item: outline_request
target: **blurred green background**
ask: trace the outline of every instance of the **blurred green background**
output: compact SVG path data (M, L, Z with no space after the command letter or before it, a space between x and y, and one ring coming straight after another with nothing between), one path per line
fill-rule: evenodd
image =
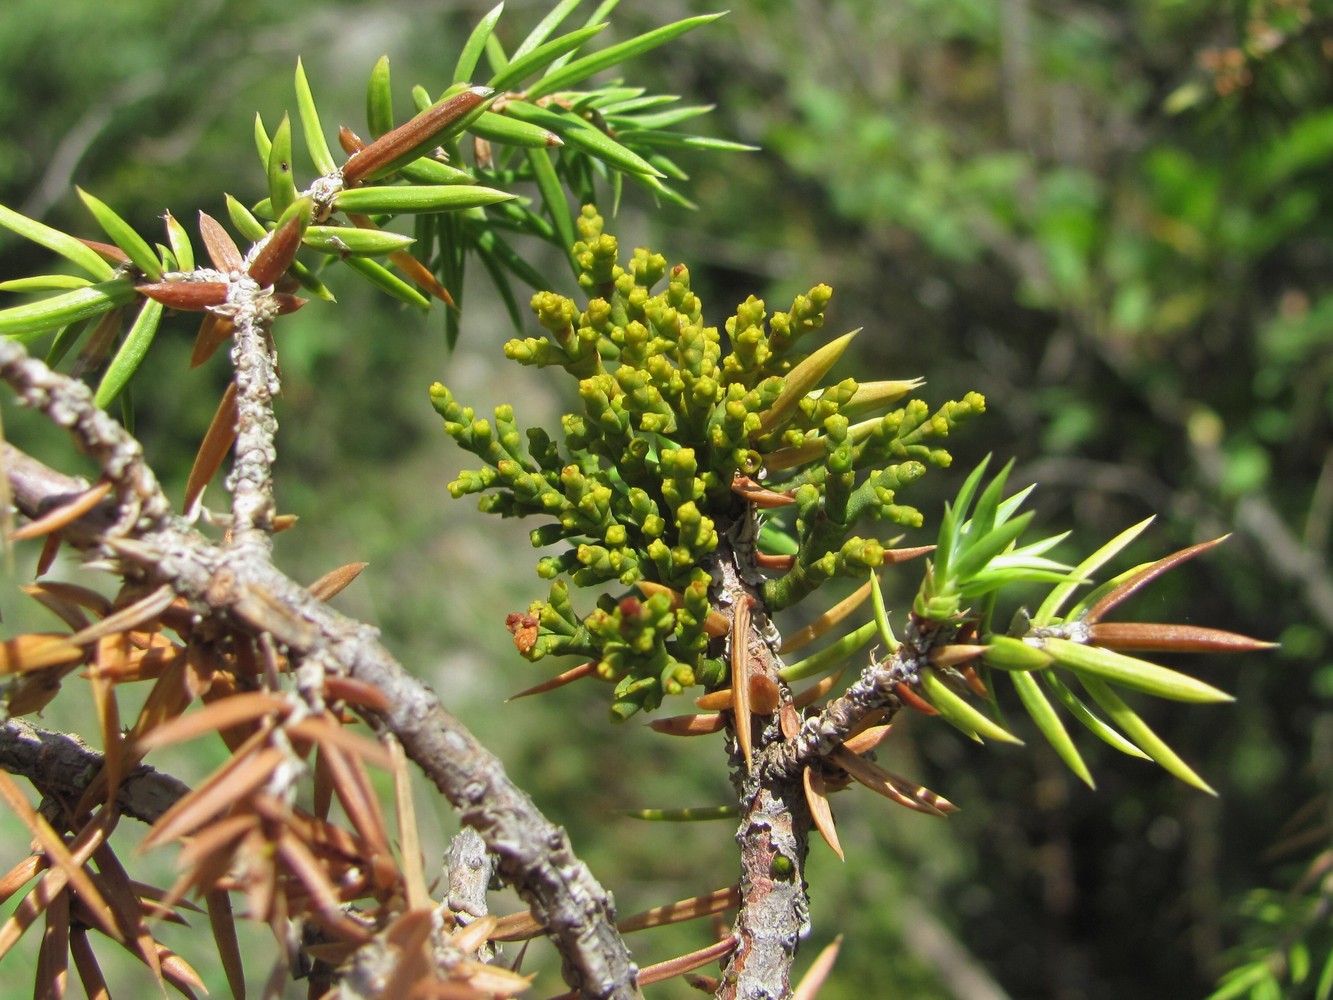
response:
M928 377L928 401L982 390L991 411L952 442L959 469L991 452L1018 460L1011 484L1034 482L1044 525L1075 528L1066 553L1083 552L1152 512L1159 520L1120 567L1234 530L1228 545L1162 580L1125 610L1137 618L1211 624L1283 642L1270 655L1179 664L1237 694L1229 708L1141 704L1146 716L1222 794L1210 800L1153 768L1082 740L1100 787L1084 789L1035 738L1026 749L972 747L946 726L910 718L880 759L946 794L964 810L945 826L860 795L835 798L847 864L816 843L810 864L815 930L806 958L840 931L847 937L826 997L1084 998L1201 996L1263 928L1238 916L1254 889L1289 886L1329 834L1282 860L1268 856L1285 821L1329 783L1332 586L1327 560L1333 511L1333 15L1315 1L737 0L729 17L624 69L630 80L718 105L706 129L763 147L757 154L699 155L687 161L698 212L658 208L631 190L610 231L688 263L713 323L753 292L777 308L818 280L834 285L833 333L864 325L849 372ZM338 308L315 302L281 328L279 506L302 522L279 540L281 563L302 580L354 559L371 565L339 604L382 627L388 643L506 762L513 776L562 824L625 913L722 886L737 877L729 823L665 829L619 817L621 808L712 804L729 796L718 741L657 738L636 720L612 729L601 692L575 688L504 706L502 698L549 675L515 656L502 620L544 592L523 526L484 517L443 489L463 462L428 405L425 389L437 377L477 409L513 400L522 423L554 423L570 386L503 362L499 347L513 330L482 282L469 289L459 350L446 352L442 320L388 307L343 275ZM264 184L250 137L254 111L271 123L294 106L290 72L301 54L327 125L363 123L365 80L376 57L389 52L404 116L411 82L438 88L485 2L314 3L9 1L0 12L0 202L66 230L94 235L70 185L80 183L150 233L160 213L224 215L222 191L254 201ZM166 329L136 386L136 426L175 497L227 376L224 357L187 372L192 324ZM610 29L619 38L708 8L666 0L621 5ZM57 434L6 407L6 434L69 469ZM630 941L643 964L705 943L697 928ZM910 499L928 514L921 545L956 477L934 473ZM33 274L41 260L9 234L0 235L0 275ZM513 45L549 6L511 0L500 33ZM423 793L419 811L436 851L456 824ZM549 960L534 951L538 997L559 989ZM886 576L900 604L916 583L911 564ZM4 597L6 627L23 627L31 611ZM11 574L30 577L35 550L18 549ZM79 728L77 710L55 708L45 723ZM32 942L23 943L5 966L31 969ZM533 248L548 272L571 284L546 249ZM204 774L209 762L181 760L182 778ZM256 943L255 983L268 972Z

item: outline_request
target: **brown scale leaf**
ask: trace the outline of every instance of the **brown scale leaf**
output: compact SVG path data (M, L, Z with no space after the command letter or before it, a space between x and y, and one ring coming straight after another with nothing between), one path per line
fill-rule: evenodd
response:
M788 702L781 706L779 717L780 730L784 739L793 739L799 732L803 723L801 714L792 703Z
M490 935L490 940L500 942L526 941L542 934L545 926L529 911L521 911L498 918Z
M822 950L793 991L791 1000L814 1000L833 968L844 936L840 934L831 943Z
M848 733L848 738L854 737L865 731L882 723L889 717L886 709L871 709L855 723Z
M364 845L353 856L364 857L378 886L387 887L395 885L400 875L391 851L385 818L365 772L357 757L345 755L335 744L325 744L320 748L325 754L330 771L333 776L333 787L340 804ZM314 837L306 836L307 843L315 843ZM323 824L331 830L337 829Z
M277 873L270 857L271 837L266 830L255 829L245 836L237 853L249 863L239 886L247 901L247 914L251 920L268 920L274 924L275 936L285 915L282 911L285 907L274 905L277 894Z
M117 684L129 683L157 679L170 667L185 655L185 648L168 641L161 645L155 645L147 649L132 651L123 663L116 666L100 665L98 669L100 675ZM84 676L89 676L86 671Z
M15 893L49 866L49 860L44 854L31 854L8 872L0 880L0 906L4 903Z
M174 905L191 892L202 895L225 891L218 886L232 867L241 841L258 825L259 819L252 813L226 817L188 839L176 859L181 874L164 897L164 905Z
M234 329L234 323L230 318L215 312L208 312L201 322L192 350L190 368L196 368L208 361L216 352L218 348L232 336Z
M70 370L71 377L78 379L84 378L94 373L104 364L124 325L125 309L122 307L113 309L101 315L86 338Z
M14 532L10 536L11 541L22 541L42 536L61 529L93 509L111 492L112 486L111 482L102 482L69 502L56 508Z
M69 634L43 633L28 633L0 642L0 674L26 673L51 667L69 666L82 661L85 655L84 650L69 641Z
M302 842L288 831L278 838L277 849L280 858L310 893L314 906L311 916L328 932L345 940L364 942L370 936L366 929L343 911L337 888L332 884L318 860Z
M407 277L432 296L444 302L450 307L457 308L456 304L449 292L428 269L407 250L400 250L388 255L387 259L395 265ZM370 217L360 214L348 213L348 219L358 228L377 231L381 229Z
M121 632L98 640L92 666L88 673L104 749L101 772L106 792L99 791L96 797L91 796L92 788L86 789L79 804L74 811L74 815L80 815L91 810L100 801L112 808L124 774L130 769L126 766L124 737L121 728L119 708L112 676L123 668L129 657L129 638L127 633Z
M805 797L815 825L830 848L845 862L845 856L836 832L836 826L828 799L824 777L813 767L804 767L802 775Z
M199 711L173 718L150 729L136 740L137 748L143 753L168 745L187 741L209 733L270 717L277 721L291 710L294 705L290 699L270 692L253 691L237 693L215 702Z
M1230 535L1223 536L1182 549L1152 563L1139 572L1134 574L1101 598L1087 610L1082 619L1089 624L1099 622L1102 617L1133 594L1153 580L1179 565L1209 550L1226 540Z
M448 937L448 941L450 945L465 954L473 954L483 947L490 938L498 919L493 914L487 914L460 928Z
M1275 648L1277 644L1222 630L1181 624L1096 622L1087 629L1091 644L1122 652L1218 653L1259 651Z
M73 668L67 667L52 667L20 674L10 684L3 700L4 706L11 717L19 717L40 711L49 704L60 690L63 677Z
M893 549L884 550L884 565L895 565L930 553L937 547L933 545Z
M813 642L844 620L871 596L871 584L867 583L843 600L839 602L810 624L784 638L780 651L784 655L794 652Z
M873 750L889 736L893 728L891 724L886 724L869 728L847 739L842 746L848 752L858 756Z
M339 144L342 148L349 156L361 151L365 148L365 142L354 132L345 126L339 126L338 137Z
M648 966L639 972L638 984L642 986L664 981L695 970L725 957L734 950L738 942L734 936L729 936L715 943L674 959Z
M426 142L489 98L492 92L482 88L471 88L435 105L382 136L351 156L343 168L342 174L346 187L354 187L364 178Z
M309 221L299 212L292 215L272 232L249 266L248 276L264 289L273 286L293 262L301 245L304 225Z
M111 613L112 605L110 600L98 592L84 586L58 581L43 581L24 586L23 591L69 622L58 608L71 607L90 611L100 618ZM82 619L86 624L86 616Z
M62 883L67 880L86 901L97 919L96 925L116 938L111 919L111 911L83 866L114 822L114 814L103 812L83 826L71 849L40 813L35 810L7 772L0 770L0 797L32 834L38 846L50 860L52 868L43 881L57 872L63 872Z
M736 473L733 479L731 487L732 492L758 509L776 509L794 504L795 499L791 492L777 492L769 489L750 477Z
M359 576L362 571L368 566L368 562L353 562L337 568L328 572L307 586L307 591L313 596L322 601L328 601L339 593Z
M738 907L740 900L740 891L738 887L732 886L647 910L630 916L618 922L617 927L622 934L696 919Z
M81 243L95 252L106 261L114 265L125 264L129 262L129 257L120 247L102 242L78 238Z
M212 936L233 997L243 1000L246 994L244 968L229 895L226 891L213 890L206 894L206 902Z
M219 768L199 787L170 807L152 827L143 843L144 849L162 844L199 829L232 805L242 801L268 781L274 770L287 758L285 751L270 746L261 751L231 758Z
M99 871L96 877L99 885L104 889L126 948L133 953L151 969L160 983L164 978L158 944L147 923L144 909L130 879L109 845L100 844L94 854Z
M155 946L157 960L166 981L190 1000L197 1000L196 990L207 994L207 989L202 979L189 963L159 941Z
M216 474L234 444L237 432L236 387L232 381L225 391L196 456L186 484L183 506L185 512L190 512L208 484Z
M934 792L888 771L845 750L838 748L833 751L829 759L863 785L891 800L912 810L943 818L949 813L957 811L956 807Z
M473 997L498 998L509 998L527 990L531 984L530 978L498 966L465 959L454 964L449 971L452 978L460 986L465 985L467 992L457 992L447 989L455 983L444 983L445 991L435 993L441 998L460 997L469 1000Z
M212 263L217 270L227 273L244 270L244 257L234 241L222 224L208 214L199 211L198 229Z
M725 727L725 716L719 713L706 713L675 716L648 721L648 726L655 731L663 734L684 737L691 736L706 735L722 731Z
M292 737L313 742L322 745L333 743L346 753L385 770L392 768L392 756L380 743L351 731L329 714L317 717L308 717L297 722L287 724L284 728Z
M917 693L910 684L900 682L894 685L893 694L902 701L904 705L926 716L934 716L939 714L937 709Z
M766 674L758 673L752 673L749 678L749 696L751 712L758 715L770 715L777 711L781 703L781 692L776 682Z
M111 1000L111 995L105 979L90 944L86 930L80 926L71 927L70 952L86 996L88 1000Z
M59 552L62 541L59 535L48 535L43 543L43 547L38 559L34 576L40 577L49 572Z
M840 668L835 672L821 679L810 687L794 696L792 704L797 709L805 708L829 693L842 677L845 667Z
M393 736L386 736L394 783L396 815L403 875L406 891L407 905L412 909L427 909L432 906L423 868L423 861L413 802L407 758L399 742Z
M432 927L432 915L430 911L420 910L410 910L396 919L384 932L385 941L394 946L399 952L399 960L383 991L385 997L409 996L416 992L413 987L416 983L429 982L436 979L436 966L428 955L428 944Z
M752 769L752 727L750 697L750 659L748 649L748 642L750 627L750 609L746 600L740 600L733 609L730 644L732 695L731 707L738 746L743 756L747 773Z
M42 996L57 1000L63 1000L68 982L68 972L70 925L70 896L66 893L60 893L46 910L46 922L36 976L35 997Z
M972 661L985 653L989 647L982 645L975 645L963 643L954 643L946 645L932 647L928 656L929 663L933 666L941 668L953 667Z
M577 666L543 682L513 695L506 699L506 703L527 697L551 691L587 677L595 675L596 661L590 661Z
M84 645L96 642L104 637L142 627L145 623L153 621L177 598L169 586L163 585L128 605L68 637L68 641L77 645Z
M177 657L163 669L162 674L153 684L130 733L130 740L136 748L146 735L180 716L200 692L200 679L206 669L198 667L198 661L205 656L197 643L192 641L183 658ZM144 751L136 750L140 758Z
M377 711L381 711L390 707L391 703L383 691L371 684L353 678L328 674L324 681L324 693L326 698L332 701L339 701Z
M695 706L705 712L721 711L732 707L734 699L731 686L695 697Z
M228 282L192 281L163 281L159 282L145 282L135 285L135 291L174 310L200 312L226 303L230 286Z

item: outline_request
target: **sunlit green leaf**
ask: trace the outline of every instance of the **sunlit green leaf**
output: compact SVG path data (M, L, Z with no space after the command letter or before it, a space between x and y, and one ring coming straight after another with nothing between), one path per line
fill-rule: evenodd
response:
M268 189L273 212L280 216L296 198L297 191L295 183L292 156L291 129L289 117L285 114L274 133L267 164Z
M351 227L310 226L306 230L302 241L308 246L321 252L332 254L348 254L360 256L383 256L406 248L415 242L414 238L397 233Z
M963 697L955 692L939 675L935 669L929 668L921 671L919 675L922 693L931 704L949 721L965 732L969 732L978 736L1021 745L1022 741L973 706Z
M1042 691L1036 679L1026 672L1016 672L1011 675L1011 679L1029 715L1055 751L1070 769L1089 787L1095 787L1095 783L1087 766L1053 707Z
M1127 755L1147 759L1151 758L1098 716L1068 688L1054 671L1043 671L1038 675L1041 681L1056 697L1066 709L1087 729L1108 745Z
M115 269L94 251L75 238L37 221L28 218L0 204L0 224L14 232L64 257L85 271L95 280L110 280L114 275Z
M551 155L546 149L528 149L526 154L543 201L544 206L554 225L560 247L568 254L577 239L574 223L565 192L551 161Z
M535 99L568 88L603 70L620 64L644 53L692 29L717 20L723 14L717 13L688 18L659 28L605 49L571 61L559 69L552 71L528 89L528 98Z
M135 299L134 287L128 278L119 278L51 297L35 302L0 310L0 335L25 339L101 314Z
M569 114L560 114L524 101L514 100L506 104L506 114L559 134L567 144L622 170L651 177L660 176L657 170L639 155L576 116Z
M152 281L160 281L162 276L161 262L152 248L128 223L104 203L81 188L76 188L80 197L106 233L140 271Z
M582 0L560 0L554 6L529 33L515 50L511 58L517 60L532 52L545 42L550 36L582 2Z
M43 275L9 280L0 282L0 291L19 293L25 293L68 290L88 287L95 283L89 279L74 275Z
M499 90L510 90L523 80L544 70L557 58L580 47L607 26L603 23L574 31L546 42L525 53L516 52L506 67L491 78L487 85Z
M1084 678L1091 677L1171 700L1206 703L1232 701L1232 696L1193 677L1115 651L1065 639L1049 638L1044 641L1043 648L1062 665Z
M394 123L389 59L387 54L381 56L372 69L367 88L367 119L369 131L372 138L378 138L393 129Z
M430 310L430 300L414 287L374 261L363 257L350 256L343 259L346 265L366 279L376 287L398 299L423 310Z
M96 391L94 401L97 406L104 409L119 396L141 363L157 331L165 308L160 302L148 298L144 303L107 369Z
M500 3L490 10L478 23L471 33L462 50L454 70L453 81L457 84L472 82L478 60L484 50L497 22L503 11L504 4Z
M1123 531L1078 564L1070 574L1070 579L1053 588L1032 617L1033 624L1039 627L1049 625L1058 614L1065 601L1070 597L1083 579L1091 576L1094 572L1120 552L1142 533L1153 521L1155 517L1149 517Z
M337 166L322 129L316 105L301 61L298 56L295 79L298 113L302 126L304 139L309 153L316 169L321 175L331 175L336 171Z
M563 141L560 136L544 127L492 112L486 112L469 125L468 130L472 134L489 141L527 148L548 148L563 145Z
M878 631L878 624L874 620L843 636L826 647L798 662L788 665L779 671L779 675L783 681L788 682L809 678L827 672L871 641Z
M1215 791L1186 764L1106 683L1089 676L1079 678L1086 690L1108 715L1145 753L1166 770L1183 781L1212 795L1216 795Z
M488 205L514 198L513 194L488 187L469 185L437 185L433 186L380 186L349 189L338 193L334 199L334 207L341 211L363 214L389 214L454 211Z

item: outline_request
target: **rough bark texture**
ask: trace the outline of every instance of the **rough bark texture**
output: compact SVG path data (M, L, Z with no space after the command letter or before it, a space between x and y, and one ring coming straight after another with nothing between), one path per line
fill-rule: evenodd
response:
M41 729L21 719L10 719L0 727L0 768L28 779L44 797L51 797L67 803L77 802L102 766L104 756L76 736ZM185 783L142 763L122 779L118 789L116 802L119 813L149 824L155 822L168 808L189 791Z
M736 838L741 854L740 907L733 930L738 943L725 968L718 997L724 1000L778 1000L791 994L791 968L801 939L809 932L809 905L804 874L811 822L798 772L795 780L769 771L762 763L783 741L778 712L732 720L729 730L733 786L736 790L742 817ZM749 517L727 532L716 561L717 603L734 613L741 602L756 601L763 581L753 565L755 522ZM781 639L761 606L752 611L745 640L751 670L782 686L776 673L782 664L776 652ZM735 727L742 725L752 726L753 765L749 770L737 744Z

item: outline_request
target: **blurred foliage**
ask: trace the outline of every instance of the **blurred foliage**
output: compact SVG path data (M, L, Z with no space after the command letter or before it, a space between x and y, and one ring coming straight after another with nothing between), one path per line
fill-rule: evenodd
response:
M894 768L918 775L964 808L944 836L913 818L863 808L839 820L851 867L813 857L815 950L839 930L849 931L827 998L862 996L868 983L901 996L1202 996L1226 973L1282 956L1245 996L1314 995L1327 951L1327 914L1289 891L1330 836L1324 826L1289 869L1265 860L1286 818L1330 782L1325 758L1310 752L1333 692L1333 586L1327 566L1333 507L1333 72L1333 23L1326 9L1304 0L1187 0L1035 5L1026 0L750 1L640 67L657 89L718 103L711 133L765 147L722 168L682 156L700 213L622 208L621 234L654 227L651 241L694 263L694 289L711 302L791 298L791 281L826 280L838 286L837 326L868 328L857 344L865 366L927 376L937 397L980 388L993 413L967 447L1019 455L1012 482L1038 481L1042 517L1079 525L1077 551L1152 512L1161 518L1142 557L1235 528L1239 538L1160 583L1133 607L1145 619L1212 622L1284 643L1283 650L1210 677L1239 698L1234 708L1176 715L1164 734L1223 793L1216 803L1118 755L1089 748L1100 791L1084 790L1050 754L979 754L940 727L908 725L884 751ZM330 329L305 312L288 323L280 503L304 519L281 543L312 579L334 562L370 557L366 587L345 597L355 612L372 616L571 832L577 847L629 911L732 880L729 831L708 823L678 831L614 818L625 805L697 805L720 797L713 767L662 766L652 734L620 731L609 753L600 700L569 691L499 709L497 697L527 685L502 624L533 586L523 531L501 548L479 541L480 517L443 501L457 459L439 443L423 388L437 374L474 400L500 402L509 376L493 369L509 321L479 293L469 297L459 354L447 358L438 337L380 335L388 324L338 290L349 317ZM265 5L244 2L108 5L14 1L0 11L0 201L55 225L74 225L71 181L95 190L148 232L165 196L183 219L251 162L249 115L282 116L296 52L320 87L322 103L361 119L363 68L386 50L406 78L431 79L440 37L461 40L489 4ZM180 374L189 347L163 344L139 424L154 457L187 466L224 370ZM678 0L625 11L619 39L698 10ZM537 424L560 411L553 387L525 379L524 421ZM1291 953L1307 926L1313 931L1302 986L1291 986ZM510 4L514 25L530 24L546 4ZM0 244L5 273L21 273L14 240ZM650 802L631 777L660 771ZM465 587L439 566L477 566ZM395 335L426 325L404 312Z

